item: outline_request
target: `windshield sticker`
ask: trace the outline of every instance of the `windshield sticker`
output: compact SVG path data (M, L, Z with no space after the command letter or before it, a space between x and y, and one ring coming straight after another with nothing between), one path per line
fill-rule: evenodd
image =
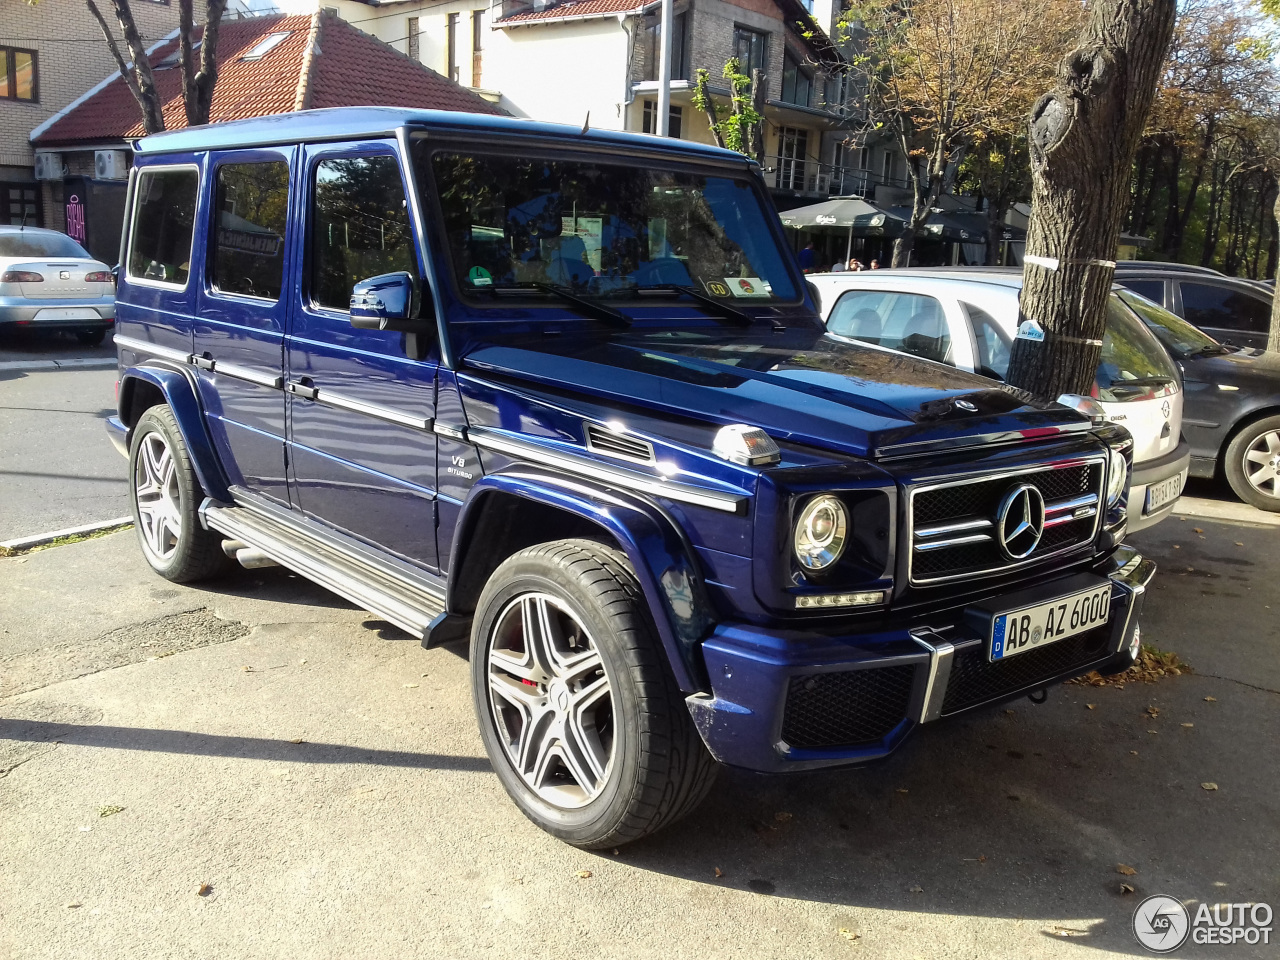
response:
M731 294L729 287L719 281L711 280L705 282L706 291L715 297L729 297Z
M469 270L468 277L469 282L474 286L491 286L493 281L490 272L483 267L475 266Z
M771 295L768 286L759 277L748 277L730 278L726 277L724 280L735 297L767 297Z
M1027 319L1021 323L1018 329L1016 337L1018 339L1040 342L1045 341L1045 334L1038 322L1032 319Z

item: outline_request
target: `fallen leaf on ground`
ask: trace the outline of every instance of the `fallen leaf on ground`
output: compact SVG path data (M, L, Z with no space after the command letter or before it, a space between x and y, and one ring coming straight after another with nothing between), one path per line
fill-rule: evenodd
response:
M1120 893L1123 895L1132 894L1135 888L1131 885L1127 883L1120 883Z
M895 792L901 794L905 794L909 793L909 788L897 788Z
M1152 706L1148 706L1146 709L1146 713L1152 717L1155 717L1159 715L1159 708Z
M1091 704L1086 704L1087 709L1091 710L1095 709L1097 705L1095 704L1089 703Z
M714 871L715 877L720 878L724 877L724 873L721 868L715 866Z
M65 904L66 908L78 908L82 906L82 904L78 902L70 902Z
M1195 723L1188 722L1184 722L1180 724L1184 728L1193 728Z
M1202 699L1207 702L1217 702L1217 698L1212 696L1207 696Z
M113 805L99 807L99 817L108 817L123 811L125 808L121 806Z
M581 870L576 872L575 876L579 878L585 879L593 877L592 871L588 870Z
M1237 546L1243 547L1245 543L1238 541L1234 543Z
M843 927L838 930L839 935L849 941L855 941L859 939L860 934Z
M1136 869L1123 863L1118 863L1116 868L1118 873L1127 876L1132 876L1137 873Z
M1203 529L1201 528L1195 527L1197 528L1193 528L1193 532L1199 534L1203 533Z
M202 883L197 890L197 896L206 897L212 893L213 887L208 883Z
M779 822L787 822L793 820L793 814L786 812L778 812L774 814L774 819Z
M288 741L289 743L294 744L301 744L305 742L303 738L295 738Z
M918 885L914 885L909 888L910 892L918 894L924 892L922 887Z
M1130 751L1131 755L1137 756L1140 753L1136 750L1132 750Z
M420 685L416 683L410 683L408 684L403 684L404 688L409 689L416 688Z
M1200 784L1203 790L1210 791L1218 791L1218 785L1214 782L1204 782Z
M1153 729L1149 729L1147 732L1149 734L1158 734L1158 730Z

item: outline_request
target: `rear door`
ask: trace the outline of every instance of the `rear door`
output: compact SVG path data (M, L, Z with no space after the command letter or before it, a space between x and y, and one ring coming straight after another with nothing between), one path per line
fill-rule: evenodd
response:
M353 328L348 305L354 283L373 276L399 271L421 276L406 200L407 192L394 140L347 145L317 145L304 148L306 234L297 244L302 262L301 281L294 287L290 333L285 342L290 428L291 495L295 506L312 518L432 570L438 569L435 538L436 442L433 427L438 359L434 351L421 359L407 356L405 334Z
M1181 309L1176 311L1191 323L1219 341L1245 347L1265 348L1269 329L1271 305L1270 297L1261 290L1255 290L1242 283L1189 280L1180 280L1178 284Z
M211 205L207 234L204 282L198 293L198 308L194 325L194 360L210 430L232 482L286 505L289 501L285 467L285 402L283 388L283 346L287 301L282 295L285 278L294 275L289 239L290 171L297 149L292 147L212 154L207 170Z

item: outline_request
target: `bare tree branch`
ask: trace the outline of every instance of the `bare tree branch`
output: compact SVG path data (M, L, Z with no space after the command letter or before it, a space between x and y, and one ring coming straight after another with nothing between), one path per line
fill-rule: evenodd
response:
M127 0L114 0L114 6L132 55L132 68L124 59L108 23L93 0L85 0L88 8L100 26L111 54L116 63L122 78L137 101L143 114L144 128L148 134L164 130L163 116L150 67Z

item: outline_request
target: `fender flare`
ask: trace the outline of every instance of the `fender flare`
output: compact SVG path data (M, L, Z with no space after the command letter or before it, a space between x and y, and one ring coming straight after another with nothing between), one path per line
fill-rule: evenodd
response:
M669 662L680 688L687 693L710 689L700 647L717 620L694 551L673 520L661 508L641 497L621 494L588 481L524 466L486 475L475 483L460 513L449 566L451 573L461 571L477 520L489 498L495 495L513 496L570 513L598 527L614 539L626 555L638 579ZM446 607L451 613L458 610L457 590L461 577L449 576Z
M221 501L230 502L229 484L206 427L204 413L199 401L196 387L189 373L147 363L125 369L121 376L118 406L121 421L128 425L131 444L133 424L124 419L131 406L133 391L137 382L145 382L159 389L174 414L199 482L207 495Z

